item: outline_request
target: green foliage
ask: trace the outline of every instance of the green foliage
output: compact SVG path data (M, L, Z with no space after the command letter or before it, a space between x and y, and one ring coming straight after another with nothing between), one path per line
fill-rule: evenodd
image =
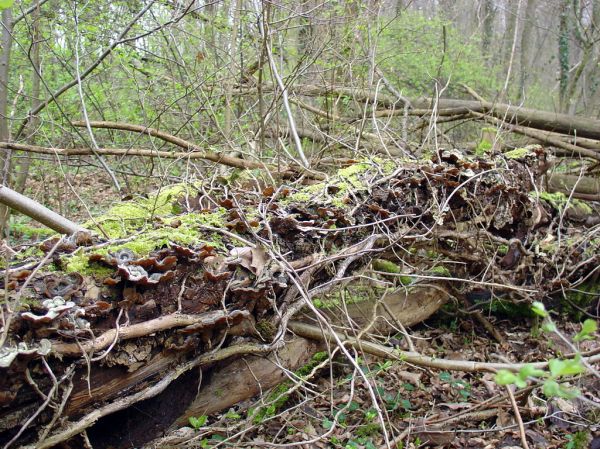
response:
M578 431L573 434L565 436L568 441L564 448L565 449L584 449L588 447L588 436L587 432L583 431Z
M266 400L268 405L248 409L248 415L252 417L252 419L255 424L260 424L266 419L273 416L286 404L289 399L288 391L291 386L291 382L283 382L283 383L274 388L268 396ZM321 351L314 354L310 361L305 365L297 370L295 373L298 377L305 378L322 362L328 359L329 353L325 351Z
M491 142L490 141L486 139L482 139L477 145L474 151L476 155L480 156L484 156L486 154L491 150L493 146Z
M452 388L457 390L458 394L465 400L466 400L470 397L471 393L472 386L467 382L461 379L456 379L448 372L443 371L438 374L440 380L443 382L449 383Z
M0 10L4 10L10 8L14 4L14 0L0 0Z
M575 320L580 321L585 316L583 310L585 310L600 297L600 283L588 281L566 291L564 299L561 303L562 311L567 314Z
M189 422L192 427L196 430L197 430L205 425L208 419L208 415L202 415L198 417L189 417Z
M380 43L378 64L407 96L419 96L426 92L431 92L433 78L439 77L442 84L449 80L453 81L447 90L450 96L457 93L455 86L463 83L485 94L498 90L497 75L487 67L476 41L467 42L456 28L450 22L438 17L428 18L419 12L405 11L397 19L390 23L386 23L379 36Z
M572 359L552 359L548 361L548 368L544 370L538 369L533 364L528 364L521 368L518 373L503 369L498 371L495 377L496 383L500 385L514 385L520 388L525 388L531 380L542 383L542 391L547 398L556 397L571 399L577 397L581 393L575 388L570 388L563 383L567 379L582 374L586 371L579 354ZM547 332L558 332L557 327L551 318L543 303L537 301L532 304L532 311L538 316L544 319L542 329ZM582 325L582 329L572 338L576 342L593 338L593 334L597 331L598 327L595 321L588 319Z
M49 237L55 234L55 231L48 228L31 227L32 220L22 215L15 214L11 217L12 221L10 225L10 231L13 237L28 240L44 238Z

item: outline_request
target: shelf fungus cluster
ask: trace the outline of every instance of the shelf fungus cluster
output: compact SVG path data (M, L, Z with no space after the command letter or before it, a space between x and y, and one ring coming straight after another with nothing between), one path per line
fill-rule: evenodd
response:
M443 304L446 288L489 302L502 295L515 302L550 301L590 281L599 263L600 239L576 227L555 203L544 198L543 169L546 153L538 146L515 155L478 158L453 150L440 151L426 161L355 160L325 181L300 187L252 185L251 179L239 190L230 186L177 185L150 198L119 204L87 225L99 236L56 249L57 241L20 256L1 281L7 301L2 307L8 329L0 356L0 443L46 447L77 438L86 429L94 447L129 447L114 433L100 431L133 406L145 413L130 413L127 439L139 446L169 428L186 410L211 374L242 355L267 352L287 345L286 324L300 312L315 320L320 306L348 311L340 298L331 299L339 286L347 284L356 274L377 279L370 292L381 297L400 288L406 305L411 294L434 284L437 293L414 295L415 308L428 313L403 319L401 306L395 319L414 325ZM395 268L380 276L369 271L374 259L392 262ZM492 290L476 296L475 286L494 285ZM52 390L49 401L38 392ZM242 385L231 385L232 398L240 397L233 393ZM20 431L26 421L29 430Z

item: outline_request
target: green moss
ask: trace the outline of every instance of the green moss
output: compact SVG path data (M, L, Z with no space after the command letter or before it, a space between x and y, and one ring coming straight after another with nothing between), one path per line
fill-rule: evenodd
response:
M119 203L113 206L104 214L84 224L85 227L96 232L104 233L111 239L117 239L127 237L134 233L137 228L157 218L164 218L173 216L181 212L178 200L194 186L183 184L177 184L165 188L147 198L139 198L135 200Z
M428 271L432 274L439 276L446 277L450 277L451 275L450 271L444 266L443 265L439 265L434 267L433 267Z
M336 291L329 294L324 297L312 299L313 304L316 308L323 309L332 309L341 306L344 302L346 305L368 301L375 295L380 296L386 288L376 287L372 285L353 285L353 286L345 289ZM409 276L402 276L401 281L403 285L411 284L413 279ZM405 284L403 280L405 278L407 283Z
M346 207L346 197L350 191L361 191L367 189L366 178L371 171L387 175L393 172L396 168L396 164L392 161L379 158L372 158L360 162L339 170L329 181L315 184L301 188L300 190L290 195L281 202L282 204L301 203L309 202L317 197L322 196L323 204L330 204L336 207L342 208ZM327 194L328 187L335 187L335 194Z
M149 198L126 202L114 206L105 214L86 224L89 229L98 231L97 223L111 239L117 239L135 237L124 243L111 245L95 251L96 254L106 255L125 248L131 250L139 257L143 257L155 250L172 243L184 246L190 246L205 243L218 247L223 247L222 237L218 234L202 230L202 226L220 228L224 227L227 212L223 207L208 213L194 212L180 215L178 199L189 189L184 185L176 185L165 189ZM63 263L67 272L77 272L85 274L107 275L106 267L98 265L91 266L88 262L89 253L81 249L75 253L64 257ZM167 224L176 219L181 223L176 228Z
M534 145L528 145L524 147L508 151L504 153L504 156L509 159L521 159L527 156L535 156L534 150L540 147L535 143Z
M292 387L292 382L286 381L274 388L267 396L266 402L271 404L264 407L250 408L248 411L248 416L252 416L252 419L255 424L260 424L267 418L274 416L287 402L289 398L288 390ZM296 376L304 379L321 363L329 358L329 354L325 350L314 354L307 364L295 371Z
M484 156L486 154L491 150L493 146L491 142L490 141L486 139L482 139L477 145L474 151L476 155L480 156Z
M266 319L262 319L257 321L255 326L257 330L261 337L267 341L271 341L275 335L277 331L277 327L273 323L272 321Z
M95 275L99 277L106 277L111 275L115 271L114 268L105 267L95 263L90 265L88 261L89 257L89 253L84 252L84 248L79 248L76 252L68 256L64 257L63 261L64 265L64 271L69 273L72 272L76 272L85 275ZM95 252L105 255L109 253L105 248Z
M515 303L508 299L498 298L494 297L486 308L486 311L490 310L494 315L503 316L509 318L522 318L533 317L534 315L531 310L529 303Z
M44 255L43 251L36 245L31 247L30 247L23 251L16 254L14 258L18 261L21 261L29 259L38 259L43 257Z
M572 209L576 213L583 215L590 215L595 211L584 201L578 199L568 198L564 193L558 192L551 193L549 192L539 192L539 198L548 202L556 210L562 211L567 203L569 204L569 209ZM535 197L536 193L531 191L530 196Z
M375 270L387 273L400 274L402 271L400 267L396 264L390 261L381 259L374 259L372 262L372 266Z

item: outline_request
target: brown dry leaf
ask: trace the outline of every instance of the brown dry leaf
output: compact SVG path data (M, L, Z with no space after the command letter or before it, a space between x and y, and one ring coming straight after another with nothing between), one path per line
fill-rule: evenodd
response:
M504 410L500 410L497 417L496 421L496 425L501 428L510 426L514 424L514 420L511 414Z
M233 248L230 252L230 256L237 259L236 261L242 266L247 269L259 278L262 273L268 260L268 257L265 251L260 247L251 248L249 247L243 247L241 248Z

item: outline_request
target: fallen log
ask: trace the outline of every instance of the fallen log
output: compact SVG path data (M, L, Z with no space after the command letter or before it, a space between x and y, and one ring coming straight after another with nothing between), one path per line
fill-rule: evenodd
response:
M537 139L541 142L559 146L566 144L572 148L596 150L600 139L600 120L549 111L544 111L507 104L478 100L472 100L420 97L412 99L402 99L377 91L347 86L305 85L291 85L289 90L299 96L319 97L323 96L350 97L359 104L376 106L372 114L376 117L411 116L441 116L448 117L452 120L460 119L469 114L487 116L515 126L514 130ZM326 111L322 111L308 105L302 105L317 114L342 122L353 122L358 118L332 116ZM248 95L255 93L255 88L244 87L237 90L237 95ZM263 92L276 90L273 85L263 85ZM592 151L587 156L597 158ZM577 143L580 138L584 139L582 143ZM568 140L571 136L575 140ZM382 107L388 109L376 109Z
M600 140L600 120L554 112L538 110L505 104L485 101L471 100L420 97L410 100L411 109L431 110L434 104L440 110L445 110L444 115L460 115L466 111L476 113L488 114L505 122L536 129L593 139ZM348 96L360 103L366 103L375 104L394 109L387 111L376 111L380 116L404 114L395 107L400 102L395 97L365 89L337 86L295 85L289 89L299 95L312 96ZM420 115L425 111L419 111Z
M85 226L110 237L110 242L54 239L19 255L12 265L26 264L52 250L51 265L33 272L11 266L1 282L8 299L2 310L6 318L0 357L0 441L7 446L28 445L48 447L70 440L77 446L79 435L86 431L95 448L139 446L189 417L218 409L280 381L283 372L261 356L277 351L292 371L316 348L302 339L286 350L288 323L302 317L328 329L365 332L397 324L414 325L434 312L448 298L444 286L448 283L468 294L473 288L509 293L519 301L542 300L596 268L599 243L578 232L568 241L568 221L548 202L531 194L544 189L538 178L546 157L541 147L532 147L493 161L468 157L458 151L442 151L429 161L411 162L374 159L347 166L325 182L298 188L246 184L242 190L217 187L208 192L203 184L172 186L148 198L118 204ZM392 262L398 269L368 284L372 302L349 301L339 290L366 270L374 257ZM561 242L582 250L552 253L553 260L535 248L557 227L552 218L560 219ZM243 355L262 372L260 379L239 380L248 374L241 364ZM210 404L211 389L227 387L232 396ZM506 261L515 238L526 243L510 264ZM117 422L127 426L110 427Z

